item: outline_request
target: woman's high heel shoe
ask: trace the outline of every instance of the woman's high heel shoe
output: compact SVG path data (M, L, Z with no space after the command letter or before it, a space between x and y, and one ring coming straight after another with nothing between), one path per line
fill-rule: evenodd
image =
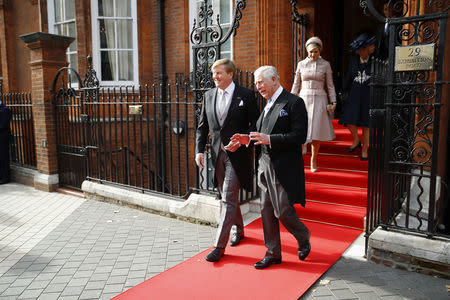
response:
M314 161L311 157L311 166L310 164L311 172L315 173L313 172L317 172L317 161Z
M353 147L349 147L347 150L347 152L350 152L348 153L355 151L353 150L357 150L355 149L359 147L360 149L361 147L361 141L359 141L359 143L357 145Z

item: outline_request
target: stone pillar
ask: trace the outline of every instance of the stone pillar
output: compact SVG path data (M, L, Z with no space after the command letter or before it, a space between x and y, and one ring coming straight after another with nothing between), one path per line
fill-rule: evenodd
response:
M55 125L54 106L52 102L53 96L51 89L53 80L59 69L68 65L66 55L66 49L75 38L62 36L40 32L36 32L19 36L30 50L30 64L31 72L33 112L35 136L37 167L38 174L34 177L34 184L35 188L46 191L55 191L59 183L57 159L57 151Z

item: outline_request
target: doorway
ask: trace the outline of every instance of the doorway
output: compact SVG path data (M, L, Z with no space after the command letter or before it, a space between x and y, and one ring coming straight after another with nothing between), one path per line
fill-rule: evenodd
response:
M332 29L328 34L332 34L330 41L332 45L332 53L329 53L330 57L330 62L332 66L336 92L339 93L342 89L343 81L347 72L348 64L350 57L354 54L349 51L349 44L360 34L364 32L368 33L371 36L376 36L382 25L376 18L366 16L361 7L359 1L349 1L335 0L333 14L334 22ZM382 1L379 1L378 6L382 6Z

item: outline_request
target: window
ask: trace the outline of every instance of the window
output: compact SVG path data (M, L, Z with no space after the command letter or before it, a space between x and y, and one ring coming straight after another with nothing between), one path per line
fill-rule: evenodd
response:
M219 20L223 31L223 36L227 33L229 29L232 25L231 23L233 19L233 0L208 0L208 6L212 4L212 8L214 15L209 20L209 21L213 20L214 24L216 24L217 18L218 13L220 18ZM200 8L204 2L204 0L190 0L190 27L192 30L194 18L198 21L198 12ZM221 58L233 58L233 35L232 34L228 40L225 43L221 45L221 50L220 54ZM191 65L192 63L192 52L191 54Z
M49 0L47 4L49 27L49 32L55 34L68 36L76 38L75 39L68 48L66 53L68 62L70 67L78 71L77 51L76 32L75 13L74 0ZM75 79L75 75L71 73L71 78L73 83L78 84L77 80Z
M233 15L233 1L227 0L213 0L213 12L219 11L220 23L223 30L224 34L227 33L231 26L232 19ZM232 35L221 47L221 58L228 58L232 59ZM216 9L219 8L219 10Z
M107 85L138 84L138 64L137 41L137 23L136 0L96 0L91 2L93 34L93 51L94 65L102 85Z

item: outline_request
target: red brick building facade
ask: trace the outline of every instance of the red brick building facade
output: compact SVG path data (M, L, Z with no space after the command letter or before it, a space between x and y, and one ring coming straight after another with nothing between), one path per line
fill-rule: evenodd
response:
M162 1L151 0L107 1L69 0L24 0L20 1L0 1L0 75L3 79L3 92L33 92L32 98L51 98L50 89L51 81L62 62L61 52L57 55L53 44L39 42L43 48L41 57L36 57L36 43L26 43L19 37L35 32L51 33L72 36L74 40L66 51L66 60L83 76L87 69L87 56L92 55L101 86L123 85L134 86L143 85L157 81L160 74L161 42L158 9L162 2L164 9L163 35L166 65L164 72L168 75L168 83L175 84L175 73L187 75L193 70L190 36L194 19L198 19L197 10L204 0ZM374 33L378 25L374 18L365 15L358 1L305 0L301 1L273 0L247 1L236 33L222 48L223 55L233 58L240 69L247 71L254 71L258 66L268 64L276 66L281 76L281 83L286 89L290 89L295 65L293 61L292 12L294 3L299 14L307 14L306 37L315 35L320 36L324 44L321 55L331 63L337 85L341 82L348 60L348 44L362 29ZM214 0L208 2L220 17L223 28L227 30L231 26L234 0ZM443 96L444 107L441 111L441 126L439 157L445 159L447 151L448 88L444 85ZM45 138L36 135L37 157L43 167L36 167L45 174L52 174L58 170L54 162L42 162L40 146ZM446 56L443 78L450 78L449 57ZM35 118L48 117L48 109L40 114L35 112ZM419 11L425 14L428 8L423 0ZM445 174L445 163L438 166L440 176ZM383 1L372 1L380 12ZM419 1L407 1L412 8ZM39 75L35 71L38 65L42 68ZM41 133L46 131L37 128Z

